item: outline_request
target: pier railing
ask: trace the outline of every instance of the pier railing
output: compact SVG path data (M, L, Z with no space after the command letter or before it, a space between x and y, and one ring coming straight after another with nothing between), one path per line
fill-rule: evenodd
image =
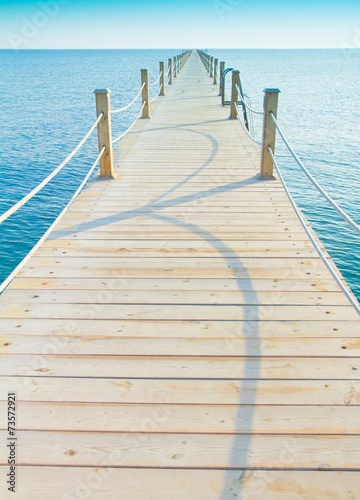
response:
M263 110L254 110L248 97L243 91L240 78L240 72L231 68L225 70L225 62L220 62L220 83L219 92L222 97L222 104L227 104L224 98L225 92L225 76L227 71L232 71L232 80L230 108L230 119L238 119L248 137L261 148L259 179L268 180L274 179L274 166L294 209L301 223L321 258L347 297L360 315L359 303L342 281L337 271L322 250L309 228L307 223L293 199L284 179L275 155L276 133L278 133L292 156L298 165L318 191L342 218L360 236L360 227L329 195L314 178L297 155L287 139L277 120L279 95L281 90L274 88L266 88L265 91ZM217 71L218 60L203 51L197 50L200 57L211 78ZM263 116L262 133L262 141L257 141L252 123L254 114ZM242 118L238 108L241 103L242 109Z
M138 92L132 101L124 107L115 110L111 110L110 97L110 89L98 89L94 91L96 98L96 108L98 117L102 112L102 117L98 125L98 133L99 151L104 145L106 152L100 161L100 175L114 177L113 159L112 150L113 145L118 142L130 131L141 116L145 119L151 118L151 103L155 101L159 96L165 96L165 85L172 85L174 80L179 74L181 70L193 51L187 51L168 59L167 81L165 84L165 63L161 61L159 64L159 76L155 82L149 84L149 72L146 68L141 70L141 86ZM142 105L138 115L134 121L127 130L114 139L112 139L111 124L111 115L123 112L135 104L140 98L141 95ZM149 87L159 85L159 90L154 99L150 100L149 93Z
M66 206L41 238L26 256L0 286L0 293L2 292L50 233L59 220L80 193L100 162L100 176L106 176L115 177L113 166L113 155L112 146L121 139L130 131L142 114L144 118L150 118L150 104L160 96L165 96L165 86L173 83L173 77L176 78L193 51L189 50L174 57L174 66L170 60L167 74L168 80L165 84L165 62L159 62L159 76L155 82L149 84L149 70L141 70L141 88L132 101L122 108L111 111L110 106L110 90L106 89L95 90L97 119L74 149L60 165L29 193L0 216L0 224L16 212L30 200L52 180L69 162L76 154L90 137L97 126L98 132L98 139L99 153L89 171ZM136 119L129 128L116 139L112 140L111 114L120 113L133 106L142 95L142 106ZM159 85L159 92L153 100L149 101L149 87Z
M34 189L4 213L0 217L0 223L7 219L30 200L52 180L69 162L81 148L89 138L97 126L98 130L99 155L90 170L91 174L100 161L100 175L105 176L114 176L113 165L112 144L116 143L128 133L142 113L144 118L150 117L150 105L158 96L165 95L164 62L159 62L160 69L159 76L155 82L149 84L149 74L148 70L141 70L141 88L133 100L125 106L119 109L110 111L110 90L95 90L96 98L96 106L97 118L89 130L74 149L60 165ZM111 115L122 112L134 105L139 98L142 93L142 107L136 120L125 132L115 139L112 139L111 122ZM192 51L187 51L173 58L177 65L177 72L178 74L190 56ZM149 86L154 86L159 84L160 88L158 93L152 101L149 100ZM171 65L168 70L170 76Z

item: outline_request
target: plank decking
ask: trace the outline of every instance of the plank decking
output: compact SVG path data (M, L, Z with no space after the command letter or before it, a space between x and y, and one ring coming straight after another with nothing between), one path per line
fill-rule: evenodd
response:
M151 108L152 120L140 120L116 150L117 180L97 179L90 183L30 260L0 297L2 436L6 436L6 393L17 392L18 464L17 493L6 496L7 445L1 447L2 498L38 499L185 500L360 498L359 379L360 320L319 257L296 216L279 181L258 181L260 151L219 103L218 90L206 73L195 51L173 85Z

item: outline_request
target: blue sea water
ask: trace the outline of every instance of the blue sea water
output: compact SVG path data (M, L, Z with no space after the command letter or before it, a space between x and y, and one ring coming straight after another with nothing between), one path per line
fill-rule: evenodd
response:
M118 107L128 103L140 85L140 68L148 68L152 82L158 77L159 61L168 59L181 51L170 50L0 50L1 119L0 124L0 213L4 212L33 188L55 168L75 146L96 118L93 92L95 88L111 88L112 107ZM349 215L360 225L360 159L360 102L358 92L360 77L360 51L356 49L322 50L255 50L213 50L209 52L230 67L240 69L244 90L251 97L253 108L262 109L264 87L277 87L281 90L278 120L291 143L313 175ZM0 281L4 280L38 240L68 201L87 172L97 154L96 133L91 138L65 169L34 199L1 225L0 238ZM360 239L317 193L292 159L280 139L277 140L277 154L286 179L298 204L323 242L355 294L360 300ZM137 115L139 107L134 107L124 113L113 117L114 135L118 135L128 127ZM255 117L255 129L260 138L261 120Z

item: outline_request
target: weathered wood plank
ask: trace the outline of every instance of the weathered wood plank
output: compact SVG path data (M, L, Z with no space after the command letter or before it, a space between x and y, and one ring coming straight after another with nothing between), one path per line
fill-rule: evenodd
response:
M122 267L135 265L139 267L153 267L164 266L185 267L192 266L196 268L206 267L223 267L225 259L227 266L234 268L246 268L255 265L259 268L282 268L290 265L294 268L305 268L320 269L324 268L324 264L319 257L314 257L303 259L298 257L285 259L281 258L268 258L264 257L256 258L247 257L240 259L233 257L223 259L221 255L217 255L210 257L192 257L190 251L190 256L186 257L175 257L164 255L160 257L142 257L141 259L135 260L130 257L116 257L110 258L101 256L97 258L91 257L64 257L60 258L52 257L32 257L31 267L48 267L53 265L59 267L68 267L77 266L81 264L90 266L95 265L100 266L109 264L118 265Z
M184 434L88 433L48 432L26 431L21 434L22 445L18 450L18 464L41 465L86 466L90 464L103 466L187 468L191 467L258 468L271 467L271 464L285 462L282 455L290 455L291 459L285 460L290 469L303 468L315 470L344 468L358 471L360 459L360 436L328 436L320 437L288 435L287 437L270 435L249 437L245 435ZM7 464L6 448L0 449L0 465ZM4 431L0 431L0 436L4 438Z
M101 319L109 320L113 319L124 320L180 320L205 321L209 320L264 321L301 321L306 313L306 319L314 321L321 320L344 321L358 319L358 314L351 305L344 305L336 306L332 305L318 306L314 305L304 306L260 305L231 306L211 305L207 306L199 305L189 305L171 304L171 308L166 304L138 304L118 305L97 303L93 304L80 303L66 304L42 304L16 303L0 303L0 318L15 318L20 320L24 318L71 319Z
M31 354L46 355L52 354L75 355L164 356L192 356L198 357L203 356L223 356L258 356L283 357L301 356L308 357L335 357L352 358L360 356L360 337L348 338L339 337L329 338L325 337L315 338L310 337L278 338L260 338L252 337L247 339L241 338L231 338L213 339L188 337L183 339L182 333L183 323L176 327L173 325L167 338L152 337L146 338L121 338L122 332L118 332L118 337L105 337L84 334L64 337L50 340L47 335L18 335L4 331L0 339L0 352L4 354L16 354L27 355ZM153 335L157 334L154 328Z
M73 355L23 355L19 356L13 355L5 357L0 368L0 376L15 376L19 374L29 377L93 377L95 373L97 378L121 378L206 379L228 380L249 379L259 380L272 379L294 379L348 380L350 385L353 381L359 381L360 365L360 357L355 358L293 357L263 357L259 351L257 355L246 357L217 356L213 357L177 356L157 356Z
M326 320L310 321L303 317L301 321L262 321L258 319L251 321L228 320L206 321L181 320L177 321L145 321L133 319L129 320L112 320L90 319L91 315L87 318L67 319L60 319L8 318L0 318L0 325L1 331L7 334L37 335L50 336L49 342L57 344L61 336L78 335L131 338L171 338L180 336L184 338L212 338L223 339L268 337L272 338L297 337L305 339L310 337L331 338L342 336L356 338L360 337L360 324L358 320Z
M96 278L49 278L45 281L41 278L19 278L12 281L7 289L26 290L84 290L117 291L140 291L144 290L151 291L157 290L180 291L202 291L215 292L219 291L248 292L254 291L259 292L267 292L271 291L286 292L296 291L301 292L330 292L339 291L339 286L332 280L300 280L296 281L283 279L251 279L241 278L217 279L213 278L203 279L199 278L183 279L173 279L169 278L157 279L134 279L108 278L104 279Z
M201 499L216 500L241 496L245 500L273 499L296 500L333 499L342 500L358 498L360 494L360 472L308 471L215 470L165 469L82 467L39 467L23 466L18 468L21 479L17 489L22 500L47 500L55 497L61 492L64 500L76 500L83 495L91 495L91 499L104 500L104 490L116 492L116 500L136 500L140 499L153 500L197 500ZM0 466L0 472L4 484L7 468ZM9 500L14 497L14 493L4 492L4 499ZM43 478L47 478L46 484Z
M42 257L58 256L63 257L75 257L79 256L88 257L120 257L124 256L135 257L158 257L166 255L170 257L188 257L189 254L201 258L205 257L220 256L224 258L237 258L241 259L247 257L258 258L265 257L306 258L318 256L315 249L302 248L275 248L274 250L270 244L267 248L253 249L255 248L243 249L229 249L224 245L224 249L216 248L197 249L188 245L188 248L177 248L168 247L165 242L164 247L155 244L153 248L131 248L131 245L126 248L118 244L116 248L106 244L102 246L97 245L95 240L95 244L82 247L80 246L54 247L50 249L43 247L38 250L35 255Z
M26 266L18 273L18 277L31 278L43 278L45 282L49 278L97 278L154 279L205 279L211 278L226 279L232 278L239 279L264 279L307 280L312 282L328 280L330 276L329 271L321 265L317 269L309 268L301 268L289 265L285 267L271 268L270 263L268 267L258 267L256 260L253 267L237 267L231 268L223 266L191 267L168 265L159 263L159 267L148 267L143 263L142 267L138 263L121 267L119 262L106 262L101 265L91 264L87 266L79 258L79 264L63 267L56 264L50 267L42 266L32 266L33 262L30 267Z
M256 230L256 227L238 228L233 231L225 231L223 227L214 234L201 230L194 232L185 231L185 229L172 226L171 230L165 232L160 230L152 231L148 237L147 233L146 226L142 226L140 231L135 231L133 227L131 231L114 231L109 226L107 231L90 230L80 231L75 228L61 231L56 228L47 239L50 241L59 241L63 239L76 238L80 240L93 240L97 239L104 240L146 240L149 238L153 240L186 240L191 242L203 240L207 242L220 242L221 240L234 241L240 241L247 240L256 241L260 240L283 241L304 241L304 231L300 229L296 231L289 228L279 231L272 231L271 227L268 229Z
M167 405L155 404L141 405L87 403L27 402L18 402L18 431L33 430L95 432L195 433L214 434L293 434L324 435L328 434L345 435L360 434L359 408L355 406L277 406L273 405L257 406L243 405ZM0 403L0 412L7 410L5 401ZM1 424L1 430L5 430L5 419Z
M355 380L304 380L245 380L241 381L231 380L175 380L153 379L122 379L118 377L114 379L80 378L61 378L41 376L27 377L19 373L19 377L0 377L0 400L7 399L7 394L9 390L17 392L17 401L43 401L109 403L148 404L243 405L300 405L305 406L309 405L344 406L360 406L360 382Z
M342 292L327 292L317 293L313 289L311 292L281 291L262 292L248 291L184 291L164 291L154 290L149 295L149 290L129 291L122 291L108 290L106 294L100 290L83 290L79 298L79 290L51 290L33 289L29 291L13 289L3 292L4 299L11 303L19 302L30 304L74 304L78 303L89 304L159 304L224 305L296 305L348 305L348 300Z

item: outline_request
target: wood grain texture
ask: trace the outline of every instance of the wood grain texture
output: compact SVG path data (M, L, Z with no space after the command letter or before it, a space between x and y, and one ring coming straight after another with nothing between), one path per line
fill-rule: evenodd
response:
M360 498L360 472L302 471L217 470L163 469L84 467L19 467L19 476L21 480L19 491L22 500L46 500L57 497L60 491L64 500L76 500L86 495L95 500L101 500L111 492L116 492L116 500L136 500L140 499L155 500L197 500L201 499L212 500L241 498L245 500L273 499L296 500L313 500L314 498L343 500ZM2 498L10 500L15 496L7 491ZM5 468L0 466L1 477L5 480Z

